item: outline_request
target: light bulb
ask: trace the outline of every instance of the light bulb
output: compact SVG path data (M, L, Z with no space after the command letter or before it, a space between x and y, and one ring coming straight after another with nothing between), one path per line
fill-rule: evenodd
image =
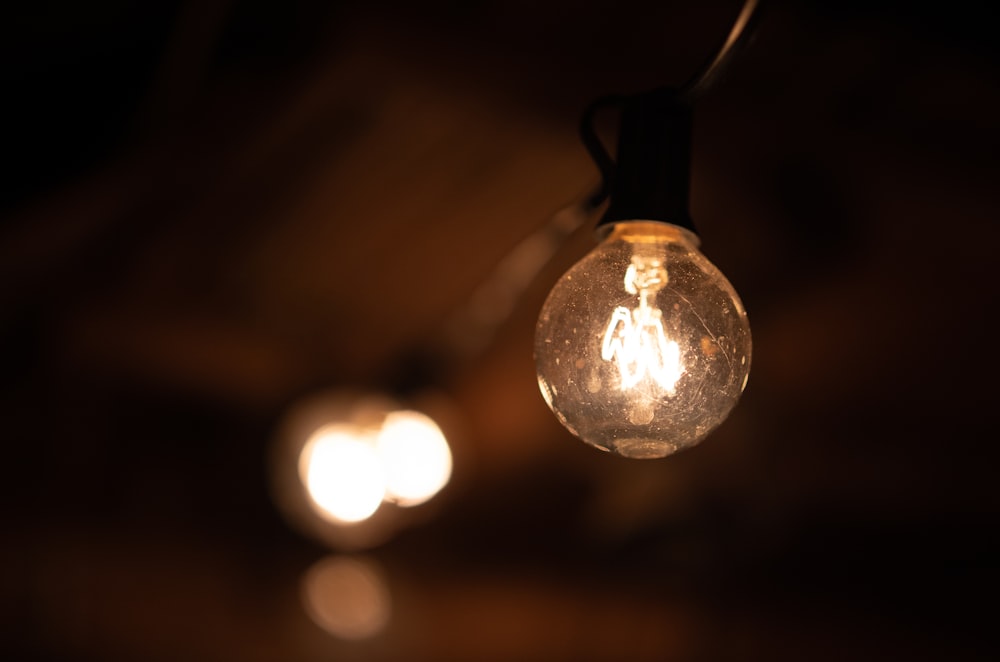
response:
M381 462L373 444L361 431L344 425L328 425L317 431L303 448L299 464L299 471L311 500L316 505L318 514L339 523L355 523L368 519L378 509L386 494L385 477Z
M747 317L739 297L724 275L700 253L696 235L673 224L651 221L629 221L612 223L607 238L558 280L541 310L535 337L535 360L539 386L546 402L566 429L592 446L631 458L658 458L695 445L725 420L746 386L751 360L751 338Z
M388 413L378 434L376 448L385 471L387 496L400 506L414 506L425 502L434 496L448 483L452 468L452 456L445 436L433 419L416 411L400 410Z

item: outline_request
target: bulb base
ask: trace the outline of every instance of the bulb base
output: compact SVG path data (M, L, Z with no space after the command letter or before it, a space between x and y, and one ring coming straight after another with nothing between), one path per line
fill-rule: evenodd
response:
M608 175L609 205L598 227L635 219L658 221L671 224L691 231L695 230L689 211L690 166L691 158L692 111L689 104L681 100L671 88L662 88L625 99L622 104L616 160Z

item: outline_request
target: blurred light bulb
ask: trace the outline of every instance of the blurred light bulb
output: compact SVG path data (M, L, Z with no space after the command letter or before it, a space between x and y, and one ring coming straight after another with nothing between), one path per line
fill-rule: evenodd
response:
M378 509L386 494L385 477L380 457L371 443L359 435L355 429L343 426L327 426L317 431L303 448L300 458L299 471L311 501L317 506L321 515L342 523L360 522L371 516Z
M699 443L728 416L746 386L751 360L751 339L747 317L739 297L722 273L697 250L697 236L679 227L658 221L616 222L604 242L570 269L556 284L545 303L536 328L535 357L538 380L544 399L563 425L586 443L627 457L659 458Z
M378 435L376 447L385 471L387 496L401 506L415 506L431 498L446 485L451 475L452 463L450 449L442 431L431 418L415 411L403 410L388 414Z

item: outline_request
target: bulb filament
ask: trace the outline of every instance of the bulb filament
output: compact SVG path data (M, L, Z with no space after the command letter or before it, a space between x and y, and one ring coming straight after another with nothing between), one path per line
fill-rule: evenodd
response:
M639 296L638 306L631 309L619 305L612 313L602 344L602 360L616 362L621 378L621 389L626 390L635 387L648 376L669 395L674 395L677 382L684 371L680 359L679 343L667 339L663 326L661 310L649 302L667 282L667 273L660 259L636 255L632 259L624 278L625 291Z

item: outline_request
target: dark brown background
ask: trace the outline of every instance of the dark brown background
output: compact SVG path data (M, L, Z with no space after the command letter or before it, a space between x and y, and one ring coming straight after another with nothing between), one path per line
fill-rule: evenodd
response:
M2 226L0 230L0 374L3 433L2 641L4 659L131 660L947 660L993 659L997 578L997 266L1000 111L997 40L984 3L768 2L754 41L697 109L691 206L707 253L742 293L755 332L754 367L746 394L730 420L701 446L670 459L646 463L614 459L575 442L551 417L537 391L531 357L533 322L551 282L590 247L589 231L578 232L525 291L483 351L437 360L421 373L405 358L443 336L448 321L511 249L596 184L596 172L574 135L580 111L599 94L635 92L686 78L718 44L738 10L739 2L542 1L404 2L95 2L40 2L0 11ZM328 387L385 387L392 376L432 385L451 402L455 477L433 505L367 554L383 566L395 602L390 628L374 641L350 644L327 636L307 620L298 601L299 576L329 549L291 526L269 495L268 458L279 423L298 398Z

